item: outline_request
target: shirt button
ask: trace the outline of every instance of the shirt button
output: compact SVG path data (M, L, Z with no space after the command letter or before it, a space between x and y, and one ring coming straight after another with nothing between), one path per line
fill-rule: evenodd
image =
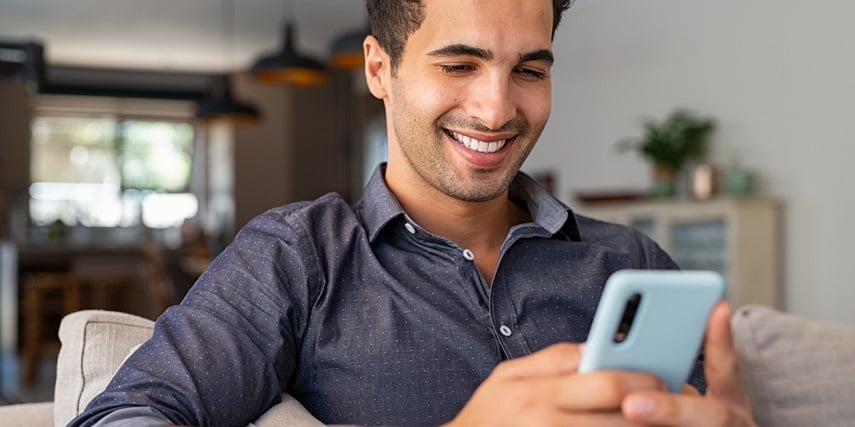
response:
M472 251L468 249L464 249L466 250L463 250L463 256L466 260L470 261L474 260L475 257Z
M415 234L416 231L414 226L412 224L408 223L406 223L404 227L410 234Z
M505 325L501 325L499 329L499 331L502 335L506 337L510 337L513 333L510 327L509 327Z

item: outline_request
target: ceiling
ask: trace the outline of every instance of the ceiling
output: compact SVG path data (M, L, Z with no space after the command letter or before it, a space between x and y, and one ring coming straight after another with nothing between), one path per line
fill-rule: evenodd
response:
M329 46L338 35L364 27L367 21L363 0L296 0L294 4L284 0L0 0L0 39L35 40L44 45L47 64L171 71L235 71L248 68L259 55L276 50L281 44L282 25L286 15L293 14L297 24L297 48L323 61L328 57Z

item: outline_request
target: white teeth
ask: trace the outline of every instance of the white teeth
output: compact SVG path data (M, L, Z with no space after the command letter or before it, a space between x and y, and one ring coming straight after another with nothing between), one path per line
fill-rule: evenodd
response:
M492 153L500 150L504 146L507 141L506 139L497 141L489 142L480 141L458 133L453 132L449 132L454 139L464 146L471 150L486 153Z

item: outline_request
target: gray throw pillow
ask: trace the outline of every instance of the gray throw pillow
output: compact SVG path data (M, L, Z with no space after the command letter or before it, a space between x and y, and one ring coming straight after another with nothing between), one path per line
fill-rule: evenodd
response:
M781 312L758 305L748 305L737 310L732 319L734 340L740 359L743 379L754 408L756 421L762 427L855 426L855 328L806 318Z

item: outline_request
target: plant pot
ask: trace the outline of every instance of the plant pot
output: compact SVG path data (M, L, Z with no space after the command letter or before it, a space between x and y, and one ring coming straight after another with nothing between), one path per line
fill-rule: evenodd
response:
M737 197L748 197L752 195L754 188L754 181L753 176L750 171L743 169L736 168L729 171L726 176L726 187L728 194Z
M657 198L673 198L676 194L677 171L669 165L658 163L654 165L653 172L653 184L652 195Z

